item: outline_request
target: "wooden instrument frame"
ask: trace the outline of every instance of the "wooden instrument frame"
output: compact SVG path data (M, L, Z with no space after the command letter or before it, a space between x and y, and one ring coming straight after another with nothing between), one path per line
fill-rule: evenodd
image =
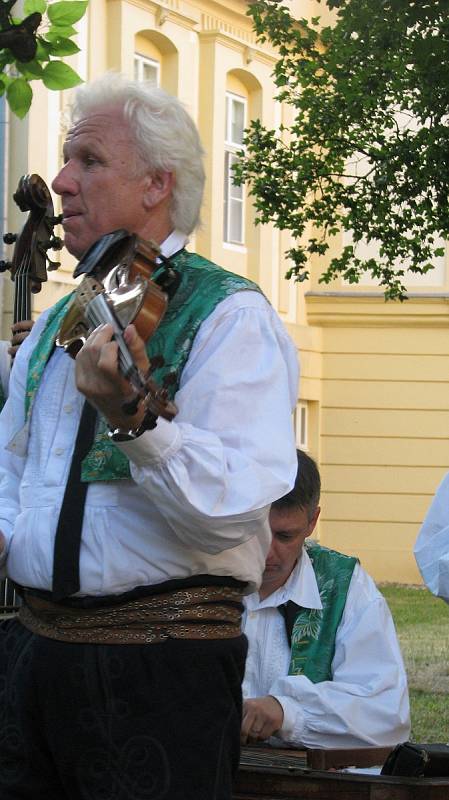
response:
M347 761L347 766L368 766L383 762L390 748L368 748L360 750L321 750L301 751L263 747L257 748L243 748L240 765L234 788L232 800L449 800L449 778L413 778L342 772L328 766L327 770L313 768L307 763L331 763ZM255 764L254 750L261 754Z

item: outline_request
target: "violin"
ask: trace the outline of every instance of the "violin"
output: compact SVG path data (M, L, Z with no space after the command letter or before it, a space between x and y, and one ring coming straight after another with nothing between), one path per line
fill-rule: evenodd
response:
M43 283L47 280L47 270L55 270L61 265L49 259L48 250L60 250L63 245L62 239L53 235L54 226L62 221L62 215L55 217L52 199L47 185L38 174L23 175L19 181L17 190L12 197L22 212L30 212L20 234L6 233L3 237L4 244L15 244L12 261L0 261L0 272L10 271L14 286L14 299L13 322L16 323L31 319L31 296L40 291Z
M154 370L162 366L163 360L161 356L151 359L148 371L144 375L134 363L123 336L124 329L132 322L142 339L146 341L153 335L167 310L168 304L179 284L180 276L173 268L169 260L163 256L158 245L125 230L118 230L103 236L86 251L74 272L74 277L84 276L76 289L70 306L58 333L56 343L74 358L91 332L98 326L106 323L112 326L118 346L118 367L131 384L134 392L123 406L123 411L130 416L135 414L141 400L146 411L140 430L155 428L158 415L171 421L177 413L176 405L168 399L167 382L160 387L151 376Z

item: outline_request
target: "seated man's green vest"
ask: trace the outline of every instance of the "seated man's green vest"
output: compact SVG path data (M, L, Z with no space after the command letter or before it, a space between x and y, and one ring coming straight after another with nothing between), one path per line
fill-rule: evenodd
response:
M311 560L317 582L323 609L300 609L293 624L289 675L304 675L315 683L333 679L331 667L335 649L335 639L345 606L349 586L357 559L323 547L310 540L304 545Z

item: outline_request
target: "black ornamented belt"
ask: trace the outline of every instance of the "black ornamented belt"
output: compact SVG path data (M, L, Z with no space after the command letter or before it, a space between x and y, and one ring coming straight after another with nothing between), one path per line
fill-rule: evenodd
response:
M34 595L23 589L23 603L19 610L19 619L23 625L34 633L48 638L71 643L116 644L145 644L160 643L170 639L190 639L197 640L234 638L241 634L242 592L241 587L217 586L202 586L151 595L95 608L71 608Z

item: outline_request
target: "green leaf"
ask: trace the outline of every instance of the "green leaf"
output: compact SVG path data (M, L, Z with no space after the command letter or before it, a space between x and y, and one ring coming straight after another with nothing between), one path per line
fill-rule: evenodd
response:
M50 57L49 52L50 54L50 47L52 46L41 37L38 37L37 42L37 49L36 53L35 60L41 62L49 61Z
M79 84L83 81L78 74L70 67L61 61L50 61L43 69L42 79L46 87L53 90L60 90L70 88Z
M43 69L41 65L38 61L34 60L29 62L24 63L16 62L16 66L20 73L28 80L32 79L41 78L42 76Z
M27 113L31 104L33 94L30 86L24 78L18 78L13 80L7 89L7 100L11 109L21 120Z
M6 88L5 84L1 78L0 81L0 95L1 97L4 93Z
M6 88L11 84L14 79L5 73L3 73L1 77L1 80L5 88Z
M23 11L25 16L27 16L32 13L37 12L44 14L47 8L47 4L46 0L25 0L23 7Z
M60 2L55 2L48 7L48 17L52 23L62 25L71 25L73 24L83 17L87 7L87 0L63 0Z
M52 56L66 56L74 54L80 51L80 49L76 43L69 39L63 37L55 38L53 41L49 42L49 46L48 51Z
M70 38L77 34L76 30L73 26L63 25L59 25L55 24L50 26L49 30L46 32L45 36L48 41L52 41L53 39L62 37L66 38Z

